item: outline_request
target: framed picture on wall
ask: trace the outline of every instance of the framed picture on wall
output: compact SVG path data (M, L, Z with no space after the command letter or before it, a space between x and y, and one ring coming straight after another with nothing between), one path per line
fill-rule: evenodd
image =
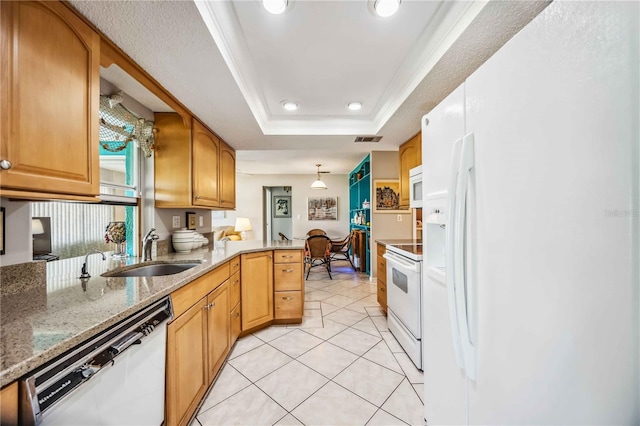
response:
M273 218L291 218L291 196L273 196Z
M308 197L308 221L325 220L338 220L337 209L338 202L337 201L337 197Z
M399 179L378 179L374 181L374 186L373 190L374 194L373 213L406 213L411 210L401 210L399 206L400 204L399 183Z

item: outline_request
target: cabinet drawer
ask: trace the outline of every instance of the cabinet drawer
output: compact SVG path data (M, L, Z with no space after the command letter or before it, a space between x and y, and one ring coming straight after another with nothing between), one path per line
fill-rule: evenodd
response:
M302 263L283 263L281 264L274 264L274 285L275 291L296 291L302 289Z
M275 292L274 302L275 308L275 319L285 319L302 318L302 291L282 291L280 292Z
M227 262L222 265L175 291L171 295L175 318L179 316L214 289L229 278L229 263Z
M231 335L230 336L230 344L233 345L237 339L241 331L241 308L240 304L237 304L230 314L230 320L231 324L230 331Z
M236 272L240 271L240 258L239 256L229 261L230 274L232 275Z
M240 272L238 271L231 276L229 280L230 296L230 307L232 308L236 306L240 301Z
M299 250L274 250L274 263L289 263L302 262L302 252Z

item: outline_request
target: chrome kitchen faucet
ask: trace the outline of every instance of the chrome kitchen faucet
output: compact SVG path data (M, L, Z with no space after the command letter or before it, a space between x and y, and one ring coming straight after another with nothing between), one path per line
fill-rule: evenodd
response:
M92 254L99 254L102 256L102 260L106 262L106 257L104 253L100 251L96 250L93 250L86 255L85 258L81 271L80 279L87 279L91 277L92 276L88 273L87 262L88 257Z

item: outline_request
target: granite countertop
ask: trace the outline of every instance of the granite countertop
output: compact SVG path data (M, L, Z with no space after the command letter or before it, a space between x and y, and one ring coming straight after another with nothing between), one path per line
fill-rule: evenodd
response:
M100 275L111 270L141 263L141 258L131 258L124 260L109 258L104 262L98 254L89 257L89 272L92 276L84 285L78 277L85 257L64 260L46 264L46 279L44 274L45 262L41 261L24 264L19 274L28 275L20 277L14 272L19 269L7 270L3 266L2 285L3 289L0 308L0 387L8 384L95 335L240 254L273 249L304 249L304 241L227 241L224 248L201 248L186 254L170 253L153 260L176 262L193 261L199 265L178 274L152 277L104 277Z

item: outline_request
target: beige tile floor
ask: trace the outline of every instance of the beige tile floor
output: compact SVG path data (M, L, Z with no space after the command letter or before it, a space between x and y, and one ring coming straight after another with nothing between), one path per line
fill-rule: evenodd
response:
M229 425L423 425L422 372L416 369L388 329L386 320L376 300L376 285L369 282L369 277L363 274L356 274L346 262L333 263L333 281L323 268L314 268L306 282L305 311L302 324L283 326L272 326L239 339L191 426Z

